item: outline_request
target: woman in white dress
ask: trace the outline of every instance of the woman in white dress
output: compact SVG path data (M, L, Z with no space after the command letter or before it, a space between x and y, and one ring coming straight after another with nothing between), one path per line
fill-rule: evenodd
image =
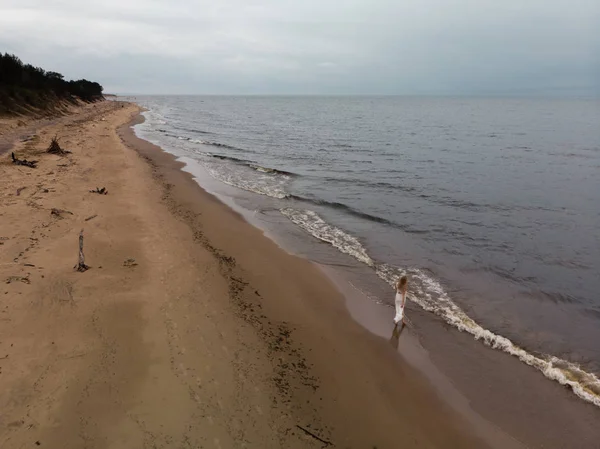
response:
M396 285L395 305L396 313L394 318L394 322L397 327L400 322L404 327L404 310L406 302L407 284L407 276L402 276L398 281Z

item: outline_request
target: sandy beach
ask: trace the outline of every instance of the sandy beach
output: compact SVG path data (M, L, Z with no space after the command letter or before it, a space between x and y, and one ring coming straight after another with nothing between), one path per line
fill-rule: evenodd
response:
M296 447L392 448L397 447L487 447L488 443L449 405L441 399L425 378L395 354L395 349L354 322L345 307L343 296L317 266L284 251L215 198L204 192L171 156L136 138L127 126L140 112L136 105L109 101L82 107L78 112L35 127L31 139L17 141L12 149L20 157L39 160L37 169L13 166L7 152L1 156L0 271L3 284L0 322L0 448L47 447L51 448ZM44 152L54 134L71 154L59 157ZM77 272L78 238L83 228L86 272ZM91 194L90 190L105 187L108 195Z

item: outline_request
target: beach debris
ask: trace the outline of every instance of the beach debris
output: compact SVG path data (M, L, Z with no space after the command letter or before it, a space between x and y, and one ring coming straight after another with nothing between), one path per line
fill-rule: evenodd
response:
M62 215L63 214L68 214L73 215L73 213L67 210L52 208L51 211L51 215L58 216L56 217L63 218Z
M22 276L9 276L6 280L5 282L6 284L10 284L14 282L21 282L26 284L30 284L29 275L28 275L24 277Z
M96 214L94 215L93 215L89 217L85 218L85 221L89 221L97 217L98 215Z
M16 191L16 195L19 196L20 196L21 190L22 192L25 188L26 190L26 187L20 187L22 188L18 188Z
M103 195L107 195L108 192L106 188L105 187L99 188L98 187L94 190L90 190L89 192L91 193L95 193Z
M138 265L135 259L133 258L129 258L124 261L123 266L130 268L134 267Z
M298 428L313 438L324 444L324 446L322 447L333 446L333 443L329 441L323 439L313 433L305 428L299 425L296 425L297 429Z
M83 228L80 232L79 237L79 255L78 262L74 267L75 270L79 272L83 272L87 271L90 267L85 264L84 251L83 253L84 237L84 232Z
M47 150L47 154L48 153L59 155L64 155L69 154L72 152L62 149L59 144L59 140L57 136L55 135L52 139L50 144Z
M32 168L37 168L36 165L38 161L37 160L31 161L26 160L28 159L18 159L15 155L13 151L11 154L13 164L15 165L26 166Z

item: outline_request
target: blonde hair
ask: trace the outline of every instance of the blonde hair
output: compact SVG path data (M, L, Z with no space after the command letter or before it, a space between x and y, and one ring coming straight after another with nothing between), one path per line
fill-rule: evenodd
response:
M408 281L407 276L402 276L398 281L396 285L397 290L399 290L405 288L406 288L407 282Z

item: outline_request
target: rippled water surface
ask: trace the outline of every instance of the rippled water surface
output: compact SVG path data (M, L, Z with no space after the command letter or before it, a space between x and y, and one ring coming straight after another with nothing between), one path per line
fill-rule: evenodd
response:
M272 198L272 206L305 232L308 238L318 238L373 269L380 278L390 282L400 273L410 273L413 301L452 324L544 371L547 376L582 385L581 396L598 389L593 373L600 373L600 106L597 100L367 97L139 97L135 100L149 109L138 133L168 150L197 160L214 178L244 190Z

